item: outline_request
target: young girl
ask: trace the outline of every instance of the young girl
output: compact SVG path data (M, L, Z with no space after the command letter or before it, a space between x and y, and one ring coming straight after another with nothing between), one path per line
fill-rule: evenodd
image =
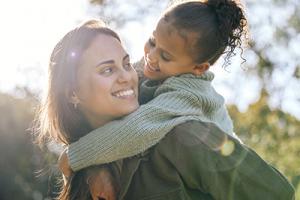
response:
M165 135L177 125L188 121L195 120L206 122L212 122L229 135L234 136L232 122L225 107L223 97L216 92L211 85L214 75L207 70L226 52L225 63L231 57L236 47L240 47L246 28L246 20L242 9L234 0L210 0L205 2L197 1L183 3L169 9L159 21L153 35L145 45L144 65L144 75L151 80L143 81L140 87L140 101L147 104L142 105L134 112L124 118L110 122L86 135L70 145L68 149L68 159L61 159L67 161L73 171L97 164L107 163L135 155L143 152L160 141ZM108 70L113 70L113 66L107 66ZM67 157L63 153L62 158Z

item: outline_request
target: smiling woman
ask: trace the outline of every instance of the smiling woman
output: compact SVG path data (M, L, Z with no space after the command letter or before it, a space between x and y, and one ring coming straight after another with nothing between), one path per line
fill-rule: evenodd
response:
M131 66L129 57L127 53L124 49L117 34L111 30L105 27L103 23L92 19L81 26L71 31L58 43L53 51L50 61L49 72L49 79L47 95L41 110L40 119L40 124L42 132L39 137L43 139L47 136L54 140L68 144L75 141L87 132L108 122L134 111L138 107L137 94L137 85L138 80L136 72Z
M91 20L69 32L58 42L53 51L50 59L49 72L49 79L47 95L45 100L41 107L38 120L37 129L40 131L38 137L39 142L46 142L43 140L55 140L60 143L69 144L77 140L82 136L94 129L105 124L110 121L131 113L139 107L137 99L138 93L137 89L138 85L138 79L137 74L131 65L129 56L124 49L118 36L115 32L108 28L101 21ZM59 198L62 199L67 199L75 197L82 199L91 198L88 186L85 182L90 182L89 177L95 170L95 168L87 168L73 175L68 182ZM105 177L110 177L109 169L105 168L102 172L109 174ZM79 188L82 193L78 192ZM110 187L112 191L114 187Z
M79 108L91 124L94 129L118 117L120 117L133 111L138 107L137 96L137 84L138 80L137 75L133 69L130 62L129 56L123 48L121 44L118 40L106 35L98 35L92 42L92 44L85 51L82 56L82 61L77 73L78 87L71 97L73 102L79 101Z

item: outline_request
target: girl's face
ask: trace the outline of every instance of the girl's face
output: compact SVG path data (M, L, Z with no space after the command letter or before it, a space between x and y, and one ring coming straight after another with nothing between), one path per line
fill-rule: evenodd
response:
M136 71L131 67L129 56L118 40L111 36L99 34L93 41L89 47L83 53L77 75L78 85L76 92L75 91L76 96L79 100L79 108L92 126L95 128L100 126L112 120L130 113L137 109L139 105L137 100L138 92L137 86L138 84L138 79Z
M194 38L192 33L187 33L185 38L171 25L163 19L161 19L153 33L153 35L146 43L144 47L144 56L145 62L144 71L144 75L150 79L159 80L163 80L171 76L175 76L180 74L189 73L194 73L194 70L197 65L194 61L190 52L191 46L193 44Z

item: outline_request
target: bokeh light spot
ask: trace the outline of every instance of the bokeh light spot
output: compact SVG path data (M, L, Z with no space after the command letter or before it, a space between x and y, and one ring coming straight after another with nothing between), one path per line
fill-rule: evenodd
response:
M71 52L71 57L75 57L76 55L76 53L75 52Z
M234 142L230 140L226 140L226 142L222 145L221 149L221 153L223 156L227 156L231 155L235 148L235 146Z

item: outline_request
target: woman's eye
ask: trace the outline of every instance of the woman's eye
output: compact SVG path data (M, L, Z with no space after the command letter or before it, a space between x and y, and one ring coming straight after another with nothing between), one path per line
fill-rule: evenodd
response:
M150 37L148 40L149 45L153 47L155 47L155 42L154 38Z
M124 65L124 69L128 71L132 70L132 64L130 63L128 63Z
M105 68L100 71L100 74L105 75L109 75L113 73L113 68L111 67L107 67Z

